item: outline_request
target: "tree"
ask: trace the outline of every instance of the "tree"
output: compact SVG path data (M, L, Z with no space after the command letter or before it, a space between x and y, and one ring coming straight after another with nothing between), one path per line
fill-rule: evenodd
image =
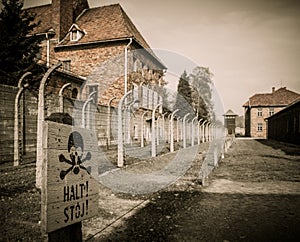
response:
M212 79L213 75L210 71L208 67L204 67L199 66L195 67L192 72L189 76L190 84L192 88L193 97L192 101L193 100L192 104L194 108L198 113L198 118L203 118L213 120L215 119L215 115L213 109L212 90L211 86L213 85Z
M27 71L35 72L37 65L35 60L39 49L40 40L37 36L31 35L32 31L39 24L33 23L35 17L22 9L23 5L23 0L2 0L3 8L0 14L0 28L1 32L0 37L0 83L10 85L17 85L18 80L21 76L21 75Z
M184 71L180 77L177 88L177 93L175 105L174 110L179 109L181 110L178 113L181 117L185 115L186 113L193 112L192 103L192 90L190 86L189 79L189 77L186 71Z

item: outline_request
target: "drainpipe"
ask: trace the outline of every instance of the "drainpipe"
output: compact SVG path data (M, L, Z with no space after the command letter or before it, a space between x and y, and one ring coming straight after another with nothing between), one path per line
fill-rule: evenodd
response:
M132 38L130 38L130 40L128 44L126 45L125 50L125 65L124 63L125 69L125 74L124 72L125 76L125 94L127 93L128 85L128 76L127 78L128 70L128 49L132 42Z

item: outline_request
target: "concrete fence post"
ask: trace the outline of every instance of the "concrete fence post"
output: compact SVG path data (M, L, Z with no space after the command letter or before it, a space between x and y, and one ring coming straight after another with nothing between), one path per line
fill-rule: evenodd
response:
M23 80L28 76L32 74L31 72L27 72L22 75L18 82L18 88L19 88L15 98L15 102L14 119L14 166L18 166L20 162L20 155L19 138L20 140L19 133L19 114L20 98L22 94L26 87L27 86L23 85Z
M59 62L48 69L46 73L44 75L40 83L38 97L38 104L37 125L37 140L36 167L36 186L37 188L41 188L42 184L42 174L43 154L43 140L44 136L43 129L43 124L45 117L45 98L44 100L45 92L45 86L48 79L50 75L55 69L59 68L62 64L63 63Z
M107 121L107 150L111 144L111 104L114 99L116 99L116 97L112 97L108 102L108 106Z
M141 117L140 128L141 126L141 147L144 147L144 116L149 112L147 111L143 113Z
M186 137L187 139L186 134L186 118L191 114L189 113L188 113L184 116L183 121L183 128L182 126L183 134L183 148L186 148L187 144L186 146Z
M64 105L63 92L65 89L66 88L72 84L70 83L66 83L68 84L63 85L59 92L59 112L62 113L64 112Z
M172 111L170 122L170 152L174 152L174 118L175 112L176 114L179 110L180 109L176 109L173 113Z
M201 128L202 126L202 143L206 142L205 137L205 123L208 121L206 120L202 123Z
M118 158L117 165L118 167L122 167L124 164L124 156L123 158L124 152L123 134L123 131L122 112L122 108L124 100L131 94L132 94L132 90L128 92L120 99L118 106L118 118L117 116L118 122Z
M191 146L194 146L195 132L194 122L197 118L197 116L193 118L191 122L192 133L191 136Z
M179 135L179 131L180 123L180 119L178 116L176 123L176 140L178 143L180 138Z
M151 155L152 157L156 157L156 136L155 138L156 134L155 121L155 113L157 108L163 104L159 104L155 107L154 108L152 112L152 124L151 141Z
M88 128L90 128L90 120L89 122L90 116L89 118L90 113L88 112L87 118L87 122L86 122L85 123L86 117L85 112L87 104L88 106L90 102L94 100L93 96L97 93L97 91L93 91L93 92L89 94L88 98L85 102L82 108L82 121L81 125L83 129L84 128L86 127L86 123L87 123L87 129Z
M200 119L198 122L198 145L200 145L201 141L201 134L202 136L201 131L201 121L204 119Z

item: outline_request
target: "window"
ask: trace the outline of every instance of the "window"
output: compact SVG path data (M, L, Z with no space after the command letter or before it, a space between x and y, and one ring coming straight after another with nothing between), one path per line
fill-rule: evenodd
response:
M263 124L262 123L258 123L257 130L258 132L262 132L263 130Z
M262 114L262 108L258 108L257 116L260 117L264 116Z
M99 103L98 102L98 84L88 84L88 93L89 95L94 92L97 92L92 96L93 100L92 102L95 104Z
M79 39L83 36L83 32L80 31L76 29L72 29L74 30L70 31L70 41L76 41L81 40Z
M70 41L74 41L72 42L80 40L86 33L85 31L80 29L78 25L74 24L73 24L69 30Z
M272 116L274 113L274 108L270 107L269 110L269 116Z
M70 66L71 61L69 60L63 60L62 63L62 67L64 71L70 71L71 69L71 64Z
M72 91L72 98L75 99L77 98L78 93L78 89L77 88L73 88Z
M78 31L76 30L74 30L70 32L70 41L77 41L78 37Z

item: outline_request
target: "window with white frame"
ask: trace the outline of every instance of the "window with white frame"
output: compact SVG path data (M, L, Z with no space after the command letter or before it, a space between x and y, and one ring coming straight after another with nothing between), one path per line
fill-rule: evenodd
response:
M257 111L257 115L258 117L262 117L263 116L262 113L262 108L258 108Z
M70 41L77 41L78 39L78 31L76 30L72 30L70 33Z
M257 131L260 132L264 131L263 130L263 124L262 123L258 123L257 127Z
M70 41L76 41L80 40L83 35L84 31L79 30L77 27L73 27L70 32Z
M88 91L89 96L91 93L95 92L95 94L91 97L93 98L92 102L95 104L99 103L98 102L98 90L99 84L95 83L95 84L90 83L92 84L89 84L87 85Z

